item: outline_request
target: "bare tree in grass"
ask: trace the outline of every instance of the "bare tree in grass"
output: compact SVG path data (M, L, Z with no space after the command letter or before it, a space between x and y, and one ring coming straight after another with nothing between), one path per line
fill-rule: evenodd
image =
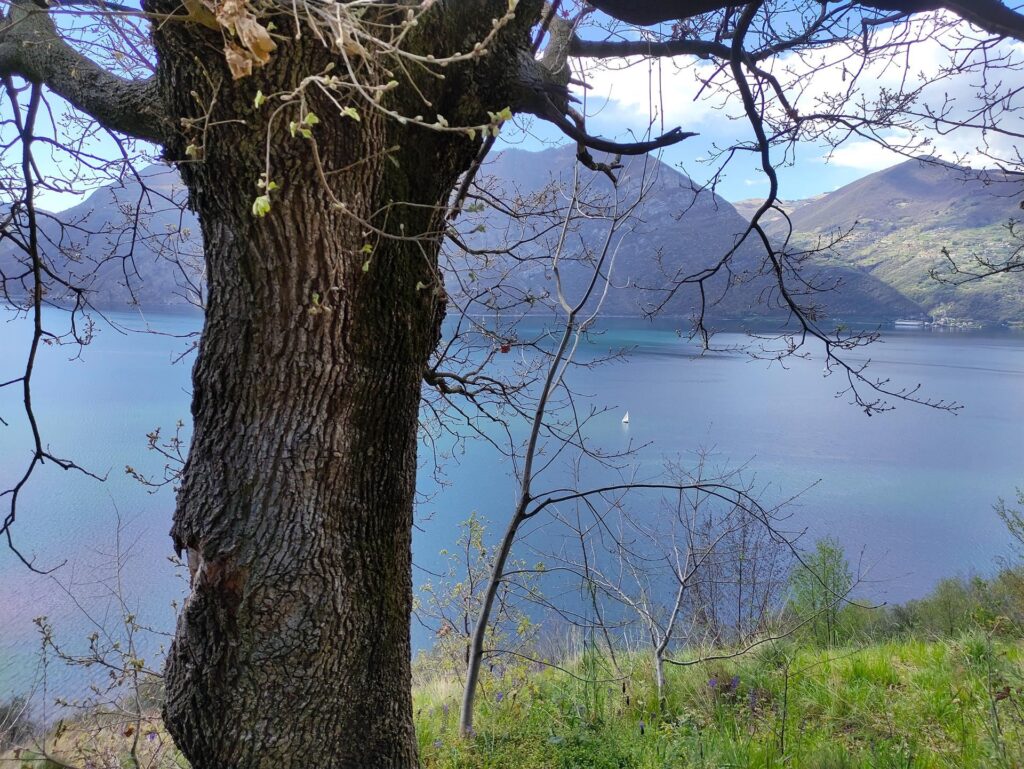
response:
M723 645L740 646L768 632L779 608L779 596L798 533L787 533L783 528L786 515L782 507L765 508L737 473L709 474L702 460L691 473L683 474L678 466L667 472L664 485L626 484L609 494L575 500L584 512L552 513L581 543L549 556L550 561L574 575L592 591L600 605L592 619L621 640L608 644L625 648L624 637L635 627L650 658L660 702L664 702L665 666L677 649Z
M537 504L537 479L568 446L579 445L583 438L578 418L570 422L568 432L555 436L554 451L541 456L542 440L550 434L550 410L560 392L572 394L565 384L566 372L571 366L582 337L598 315L604 297L610 288L616 255L632 211L643 199L643 182L638 197L631 201L620 201L616 192L606 209L573 211L580 202L578 176L574 176L569 205L561 233L550 258L555 285L554 294L561 312L562 327L553 353L546 362L522 455L522 466L517 472L519 489L518 500L494 556L479 612L474 622L460 717L460 730L464 735L471 732L478 679L484 656L487 631L495 600L506 577L506 567L521 527L544 508ZM574 249L567 241L570 225L575 215L597 217L605 222L606 231L603 240L588 250L589 277L580 296L567 296L563 285L563 273Z

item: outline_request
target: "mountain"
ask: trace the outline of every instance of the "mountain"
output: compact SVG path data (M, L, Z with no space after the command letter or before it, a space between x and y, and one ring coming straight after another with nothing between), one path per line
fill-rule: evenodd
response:
M750 220L763 203L763 199L757 198L750 198L732 202L732 205L746 222ZM797 209L823 198L824 194L808 198L791 200L781 200L776 204L790 215ZM764 218L766 222L778 220L780 215L774 211L769 211Z
M691 317L700 306L700 290L691 283L672 294L664 289L676 283L679 277L693 275L717 263L736 243L748 223L730 203L708 191L699 189L688 177L651 158L632 160L620 173L616 189L605 176L582 169L579 176L586 188L582 197L610 201L617 195L624 208L643 194L642 204L624 226L611 277L614 288L605 299L601 311L607 315L637 316L657 306L667 316ZM765 273L764 249L750 237L736 250L729 267L706 283L707 316L715 322L731 324L788 317L772 277ZM550 255L555 248L559 227L543 238L532 227L486 209L471 224L459 223L465 238L475 249L499 249L509 241L526 241L517 251L515 270L508 270L509 259L496 260L486 278L493 280L499 274L516 289L547 294L554 290ZM845 265L809 265L804 278L814 285L840 289L827 291L812 297L832 317L881 320L920 313L921 308L869 274ZM574 147L560 147L537 153L508 150L485 167L486 184L501 201L519 201L522 206L546 189L563 191L542 198L565 203L566 190L571 189L576 161ZM567 297L580 297L593 271L585 254L580 254L579 242L596 249L609 232L605 221L584 221L570 243L570 268L562 267Z
M1021 185L996 171L975 171L929 159L907 161L863 178L826 195L787 206L794 232L792 243L808 249L843 232L843 237L831 250L830 263L865 272L914 301L933 317L968 318L989 324L1018 323L1024 320L1024 274L1005 274L957 287L933 279L931 271L948 265L943 248L958 262L968 265L978 256L997 261L1006 259L1024 245L1008 228L1008 222L1021 219ZM776 219L767 225L778 236L782 223Z
M107 311L139 306L152 311L194 309L195 291L190 282L201 281L203 267L198 222L185 207L186 192L175 171L168 166L152 165L121 181L99 188L80 204L54 215L42 211L39 220L40 246L47 267L64 281L86 290L94 307ZM23 274L27 256L6 238L0 241L0 273L9 276ZM74 292L50 280L47 299L60 306L74 303ZM26 283L8 280L8 289L13 296L28 290Z
M120 309L137 302L147 309L180 309L188 307L189 277L202 272L196 219L183 208L184 192L175 174L165 166L151 166L135 178L100 189L85 202L59 215L69 225L58 227L56 217L43 218L43 252L55 272L86 283L98 308ZM691 284L673 293L665 291L676 279L713 265L733 247L747 220L722 198L696 187L686 176L653 159L628 162L616 189L604 175L581 168L582 198L593 203L592 213L618 196L625 208L644 191L642 204L627 218L612 244L615 254L603 314L635 317L659 305L664 315L690 317L699 305L699 290ZM471 250L499 250L517 242L516 252L480 257L447 247L448 289L472 292L501 278L502 290L481 292L484 298L472 305L475 312L496 311L509 296L527 297L541 306L552 303L555 282L551 262L576 162L574 147L560 147L537 153L509 150L498 155L483 168L480 181L501 204L497 207L470 205L457 223L462 242ZM851 262L821 260L805 266L802 274L814 284L832 289L813 298L833 318L883 320L922 313L924 309L874 272ZM771 277L766 273L762 249L752 237L732 257L729 267L706 284L707 316L720 325L787 317ZM581 296L592 272L593 252L608 233L606 220L586 217L573 225L561 263L563 286L569 299ZM0 245L0 269L10 276L17 253L9 243ZM537 213L525 220L507 214L513 208ZM72 297L55 289L49 299L65 303Z

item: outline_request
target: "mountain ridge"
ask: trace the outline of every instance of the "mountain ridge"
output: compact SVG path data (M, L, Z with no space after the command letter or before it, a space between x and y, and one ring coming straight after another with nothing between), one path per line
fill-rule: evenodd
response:
M847 243L813 258L801 268L820 286L842 286L814 297L830 319L886 322L902 317L932 314L954 307L988 322L1005 322L1021 309L1001 293L991 312L985 307L986 288L973 288L964 308L943 293L939 301L922 284L927 271L921 262L890 253L898 242L905 245L908 226L954 242L950 232L992 228L1016 208L1016 199L991 197L989 182L964 182L964 194L950 192L955 167L908 163L867 176L831 193L785 204L798 230L794 242L803 248L830 232L853 227ZM129 308L137 302L149 310L188 310L187 296L195 293L189 277L175 263L185 261L191 270L202 270L197 221L182 205L186 196L175 173L167 166L150 166L141 173L153 190L145 194L135 181L100 188L85 201L60 215L77 223L72 232L58 232L47 219L46 256L57 269L85 282L95 293L94 304L103 309ZM629 224L613 269L613 284L602 309L605 315L642 316L661 303L666 317L691 317L700 310L699 294L692 286L666 297L664 290L672 275L685 275L714 262L733 246L759 201L739 201L736 206L697 186L682 173L654 159L635 160L621 171L617 194L629 198L646 185L644 206ZM609 196L614 189L603 175L576 168L574 147L562 146L539 152L509 149L491 159L481 174L503 202L522 201L538 195L552 182L564 188L577 172L593 194ZM765 272L764 255L749 237L733 256L732 275L709 280L707 294L716 301L706 310L709 320L730 325L784 318L787 314ZM519 261L510 268L507 257L493 260L492 269L510 269L509 285L526 294L551 299L552 275L544 250L552 247L550 236L522 246ZM458 226L466 245L474 249L491 249L525 232L524 225L489 208L476 217L464 214ZM579 290L588 257L581 252L562 277L573 292ZM581 242L598 243L603 233L596 223L582 222L576 235ZM454 271L472 269L467 256L450 256L449 282ZM887 266L865 253L885 238ZM0 249L0 267L9 266L14 255L10 246ZM766 224L777 234L782 223L779 218ZM56 292L49 297L57 304L69 298Z
M977 256L999 262L1013 254L1024 245L1008 228L1008 223L1021 219L1021 184L996 170L974 170L929 159L910 160L868 175L825 195L788 204L793 246L807 249L841 234L841 240L826 251L831 262L871 274L921 306L928 317L962 318L993 325L1012 325L1024 321L1024 273L997 275L959 287L935 279L931 274L949 269L946 255L962 264L971 264ZM786 225L779 216L766 221L766 228L776 237L783 237Z

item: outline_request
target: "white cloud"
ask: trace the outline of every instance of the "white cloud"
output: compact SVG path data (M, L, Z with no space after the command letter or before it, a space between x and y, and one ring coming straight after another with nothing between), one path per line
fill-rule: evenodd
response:
M866 174L875 172L890 167L906 160L907 158L879 144L869 141L860 140L845 143L827 155L821 157L820 161L833 166L861 171Z
M709 62L665 59L652 61L633 57L605 61L587 68L582 74L589 87L576 93L585 103L589 122L597 126L613 125L632 129L635 133L642 133L650 125L651 134L659 134L678 126L688 131L708 132L710 128L720 129L728 120L723 113L724 101L701 96L702 79L712 76L714 68Z
M946 75L952 51L963 60L972 32L963 24L953 25L954 17L941 14L920 18L907 27L875 28L876 43L887 45L891 55L862 64L858 52L859 40L779 57L764 66L783 82L793 104L802 115L826 112L840 95L846 95L843 112L855 113L859 102L870 104L890 93L925 88L910 109L923 114L927 108L948 108L951 119L974 114L983 101L981 79L977 72L954 76ZM647 61L636 58L616 60L589 67L583 74L589 85L587 104L591 122L602 134L623 136L629 127L641 133L653 119L652 134L677 125L686 130L698 131L721 146L753 138L738 99L729 86L727 72L717 75L722 90L703 84L716 70L711 62L689 59ZM906 130L879 129L875 139L904 145L904 150L982 166L993 165L992 155L1011 159L1016 156L1015 147L1024 143L1015 136L969 127L949 132L933 130L919 121L916 135ZM832 128L832 139L844 139L827 162L832 167L870 172L882 169L906 159L871 140L871 128L863 128L865 136L843 135L844 128ZM987 84L999 83L1001 92L1024 91L1024 70L1007 67L992 72ZM1007 43L985 50L989 62L1008 54L1024 65L1024 46ZM821 135L809 135L799 156L820 158L831 150ZM997 115L1001 128L1009 128L1011 133L1024 134L1024 117L1009 108ZM1017 95L1017 102L1007 100L1001 107L1014 108L1022 97ZM695 148L700 156L708 157L706 145ZM824 121L813 126L825 132Z

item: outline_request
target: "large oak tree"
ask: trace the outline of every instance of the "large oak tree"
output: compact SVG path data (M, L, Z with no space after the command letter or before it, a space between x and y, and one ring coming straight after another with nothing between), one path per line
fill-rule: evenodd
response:
M776 202L771 147L806 135L836 130L878 138L886 126L961 124L985 128L995 113L958 118L905 98L837 101L813 111L791 101L806 72L791 81L771 63L789 53L863 39L841 65L855 77L849 56L886 55L923 38L893 34L919 13L936 12L932 29L962 30L960 67L985 68L975 56L1008 37L1024 40L1024 16L995 0L834 2L777 0L740 4L701 0L596 0L583 12L531 0L440 0L336 3L323 0L143 0L141 9L95 0L5 0L0 18L0 75L12 100L28 83L28 104L16 104L26 181L32 178L32 122L44 93L51 92L114 133L154 143L180 170L202 229L208 288L205 323L194 373L194 432L172 529L174 547L188 556L193 586L167 660L165 721L185 756L198 769L233 767L414 767L417 761L410 698L411 534L416 471L417 414L424 375L440 334L447 302L437 260L452 199L505 120L523 112L553 123L578 143L581 162L612 174L588 150L639 153L686 138L678 129L644 143L620 145L592 137L570 98L570 61L577 57L678 56L717 61L720 87L734 91L750 124L751 141L734 151L755 153L772 180L772 192L747 235L761 238L758 218ZM156 73L145 79L124 78L98 65L85 45L68 43L69 31L82 13L116 24L118 17L148 19ZM805 331L823 334L790 287L796 269L769 248L765 261ZM30 236L21 243L33 261L34 304L43 300L39 244ZM11 217L34 217L30 182L28 195ZM36 432L35 462L50 458Z

